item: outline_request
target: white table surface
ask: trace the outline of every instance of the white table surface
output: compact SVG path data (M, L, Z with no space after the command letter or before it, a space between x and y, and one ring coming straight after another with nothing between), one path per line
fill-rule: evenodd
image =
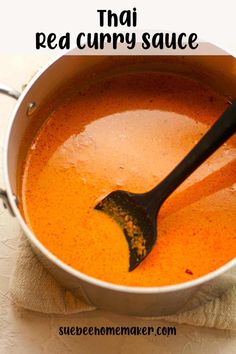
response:
M14 264L19 232L19 227L16 220L10 216L6 210L0 204L0 354L7 354L11 353L18 354L60 354L69 353L104 354L108 353L117 354L135 353L188 354L236 354L236 335L231 332L204 328L200 328L184 325L176 325L178 335L167 337L149 337L145 336L135 337L118 336L114 337L80 336L58 336L58 326L117 326L138 325L138 320L123 316L116 315L98 311L69 316L53 316L36 313L14 307L11 303L9 296L9 280ZM21 90L21 86L26 82L39 67L50 61L50 56L14 55L16 56L0 56L0 82L10 85L16 89ZM15 103L13 99L0 95L0 152L2 153L3 140L10 112L13 108ZM1 162L0 164L0 187L3 187ZM159 325L167 325L163 320ZM152 325L157 325L155 320ZM148 320L147 325L152 324Z

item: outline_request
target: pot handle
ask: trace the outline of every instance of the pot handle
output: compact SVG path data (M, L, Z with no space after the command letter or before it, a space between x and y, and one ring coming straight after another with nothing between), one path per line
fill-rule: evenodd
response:
M20 96L20 92L17 91L4 84L0 84L0 93L3 94L4 94L17 100ZM6 192L0 188L0 200L1 198L3 202L3 206L9 211L12 216L14 216L14 212L13 211Z
M20 92L17 91L13 89L6 85L0 83L0 93L7 95L16 99L18 99L20 96Z

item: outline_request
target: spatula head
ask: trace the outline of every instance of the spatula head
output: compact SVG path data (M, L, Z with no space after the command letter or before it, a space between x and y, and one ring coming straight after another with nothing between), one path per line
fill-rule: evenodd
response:
M129 247L129 252L130 256L129 263L129 271L134 270L151 251L156 241L156 218L151 218L144 206L139 202L139 198L141 195L131 193L119 190L111 193L96 205L95 209L104 212L115 220L121 227L127 240Z

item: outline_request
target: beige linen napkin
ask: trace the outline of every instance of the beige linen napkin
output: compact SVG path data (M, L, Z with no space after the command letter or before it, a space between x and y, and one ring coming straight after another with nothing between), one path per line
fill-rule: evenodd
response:
M79 312L95 310L95 308L87 304L81 294L75 297L71 292L63 287L47 272L34 254L28 241L22 236L20 242L16 262L16 267L11 279L11 298L16 305L30 310L52 314L70 314ZM206 285L198 292L194 296L190 301L197 307L193 310L170 316L160 317L158 319L164 319L172 322L223 329L236 330L236 277L234 274L225 276L219 280L219 284L216 286ZM223 295L218 296L223 291ZM202 301L204 298L204 305Z

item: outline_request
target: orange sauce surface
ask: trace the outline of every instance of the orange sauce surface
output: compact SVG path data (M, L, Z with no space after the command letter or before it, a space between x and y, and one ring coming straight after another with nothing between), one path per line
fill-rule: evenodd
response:
M227 107L226 100L198 82L179 76L149 72L144 73L121 74L93 84L62 102L56 110L52 112L38 133L28 152L22 180L22 207L26 221L41 242L56 256L70 266L96 278L118 284L133 286L157 286L174 284L191 280L215 270L236 256L236 163L235 159L236 151L235 141L231 139L224 145L180 186L164 204L160 211L158 219L158 240L152 252L134 271L128 272L129 255L127 242L119 226L106 215L93 209L97 202L113 190L121 189L133 192L144 192L152 188L165 177L188 152Z

